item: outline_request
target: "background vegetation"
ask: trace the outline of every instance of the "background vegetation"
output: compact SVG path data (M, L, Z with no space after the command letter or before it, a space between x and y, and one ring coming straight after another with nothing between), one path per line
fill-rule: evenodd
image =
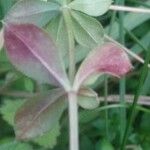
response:
M98 81L91 86L98 92L101 97L101 103L99 107L93 110L84 110L80 108L79 118L80 122L80 144L81 150L114 150L118 149L123 137L124 130L130 114L131 109L130 108L134 99L134 95L136 95L139 105L135 107L135 115L128 137L126 149L137 150L150 150L150 112L149 108L150 102L150 71L146 77L146 81L144 82L145 69L142 64L136 61L132 58L134 66L134 70L131 72L124 78L119 81L115 78L109 78L108 76L104 76L98 79ZM49 149L58 150L64 150L68 149L68 120L67 109L66 111L61 119L60 123L56 124L55 128L47 133L42 137L33 140L29 142L22 142L16 141L13 129L13 119L16 111L26 99L26 98L31 96L34 91L44 91L45 89L49 89L52 87L38 85L37 83L18 72L13 68L6 56L4 47L1 49L0 56L0 150L45 150ZM97 18L103 25L107 33L112 37L145 59L148 54L147 52L150 51L150 14L130 13L122 13L110 11L104 15L98 18ZM150 0L115 0L116 4L138 7L150 8ZM17 0L0 0L0 20L4 19L3 18L16 1ZM119 95L127 101L127 105L119 101ZM83 52L79 55L81 61L87 54L87 52ZM109 102L108 104L103 100L107 98ZM138 94L142 95L138 100Z

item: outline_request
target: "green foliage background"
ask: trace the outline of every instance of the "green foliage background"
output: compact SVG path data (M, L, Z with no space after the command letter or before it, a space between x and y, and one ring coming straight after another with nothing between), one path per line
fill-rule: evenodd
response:
M0 51L0 123L0 150L64 150L68 149L68 121L67 110L63 115L59 123L57 123L55 127L44 135L29 142L22 142L16 141L12 125L14 124L14 116L17 109L22 105L25 100L25 97L37 90L37 86L35 82L16 71L9 62L6 56L4 48ZM120 131L121 127L120 120L121 122L120 113L120 104L112 104L105 106L102 102L100 107L94 110L86 110L80 109L79 117L80 121L80 144L81 150L116 150L120 145ZM150 15L148 14L142 14L126 13L122 19L124 23L122 29L125 35L125 46L129 48L134 52L145 58L146 56L146 52L150 50L149 44L150 34L150 21L149 23ZM150 114L149 105L145 106L136 107L136 113L135 120L132 125L127 143L127 149L140 150L149 150L150 146ZM105 27L105 31L111 35L115 39L119 39L121 33L119 31L120 23L118 13L116 16L110 11L104 15L97 18ZM132 72L127 75L126 92L129 94L134 94L138 84L142 66L139 62L133 60L135 68ZM0 21L16 1L17 0L0 0ZM119 90L119 84L117 79L108 79L108 88L109 94L116 94ZM142 6L150 8L150 1L130 0L126 0L124 4L135 7L140 7ZM104 95L104 77L100 77L97 82L91 86L102 96ZM149 72L145 83L142 88L142 95L149 96L150 94L150 74ZM77 50L77 60L80 61L87 55L88 50L86 48L81 51ZM55 20L52 21L47 28L48 31L55 35L51 29L55 24ZM62 29L64 34L58 32L58 37L53 37L58 39L58 41L63 39L61 38L65 33L65 29ZM45 86L38 86L38 90L44 91L46 89L52 88ZM106 117L105 111L108 110L108 120L106 125ZM84 38L79 41L85 43ZM108 133L106 133L106 126L108 126ZM65 49L65 44L60 46ZM81 49L80 46L76 49ZM66 61L66 66L69 64ZM65 38L64 39L64 43L66 43ZM59 24L63 24L63 20L62 22ZM149 98L149 104L150 102L150 96ZM128 110L129 104L126 110ZM127 119L129 114L128 112Z

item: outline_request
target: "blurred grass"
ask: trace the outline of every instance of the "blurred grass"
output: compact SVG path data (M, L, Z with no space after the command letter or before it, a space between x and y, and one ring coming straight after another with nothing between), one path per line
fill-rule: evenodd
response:
M139 98L144 84L147 76L148 74L149 68L148 70L148 65L150 61L150 44L149 47L147 51L146 56L145 62L141 73L138 86L136 90L135 97L134 95L134 100L132 105L131 110L127 124L127 125L123 139L122 145L121 146L121 150L124 150L125 149L125 145L127 141L128 135L130 128L135 116L135 109Z
M119 34L120 32L119 37L119 42L123 45L125 45L125 41L124 26L124 19L123 19L125 15L124 12L119 12ZM122 141L123 135L125 130L126 122L126 109L122 108L120 110L120 141ZM120 85L118 86L120 86L119 90L120 98L120 104L125 104L125 100L126 88L126 77L123 77L120 81ZM123 1L119 1L118 5L123 5L124 7L125 1L126 0L121 0Z

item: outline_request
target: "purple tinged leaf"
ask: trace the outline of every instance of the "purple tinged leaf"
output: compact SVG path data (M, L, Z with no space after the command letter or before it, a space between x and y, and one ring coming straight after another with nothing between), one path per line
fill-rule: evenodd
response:
M62 113L66 107L66 105L65 101L60 98L61 97L65 94L63 89L55 89L50 91L49 91L44 94L43 92L40 96L40 94L25 102L25 104L20 108L16 114L15 121L15 133L17 138L20 139L24 140L34 138L34 137L43 135L46 132L52 129L56 124L59 120Z
M51 18L52 18L57 15L58 15L60 7L61 6L57 3L51 2L46 2L39 0L22 0L18 2L12 7L12 8L7 15L4 20L7 23L13 23L18 24L29 23L34 24L40 26L42 26L49 22Z
M49 83L57 86L61 85L66 89L70 88L69 87L69 82L61 60L59 56L59 53L53 42L48 35L43 30L39 28L34 25L28 24L18 25L14 25L10 24L12 25L7 25L5 28L4 34L5 44L9 58L10 60L17 69L26 75L42 83Z
M75 90L78 90L82 83L89 77L94 74L102 74L106 73L117 77L120 77L124 75L132 69L132 66L128 57L126 53L117 45L113 43L109 42L104 44L103 45L98 47L89 54L88 56L81 65L77 74L75 78L74 87Z

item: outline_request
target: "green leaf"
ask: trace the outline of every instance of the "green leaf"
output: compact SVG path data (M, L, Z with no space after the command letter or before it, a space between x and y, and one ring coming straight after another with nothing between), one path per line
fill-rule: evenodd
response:
M55 89L45 93L39 94L34 97L26 102L25 103L21 108L17 111L15 119L15 131L17 138L22 139L30 139L39 136L41 136L48 131L54 128L54 127L58 122L66 106L66 104L63 98L62 99L60 98L64 95L64 91L61 89Z
M33 150L33 149L29 144L13 141L15 142L11 142L0 145L0 150Z
M70 7L75 10L77 10L92 16L98 16L102 15L109 10L109 8L112 2L112 0L76 0L72 1L69 5L69 7Z
M85 135L80 139L81 143L81 150L94 150L94 145L91 139L86 135Z
M60 52L61 52L62 57L64 57L66 58L64 59L68 59L65 57L67 55L69 47L68 49L68 47L69 43L68 45L68 37L67 30L65 25L64 18L61 16L57 16L56 18L52 19L50 23L47 25L46 30L51 35L55 41L57 46L58 47Z
M34 90L34 84L32 80L28 78L24 78L24 83L25 89L26 91L33 92Z
M0 0L0 13L1 11L0 18L1 21L2 17L6 16L5 15L9 10L13 4L14 2L14 0ZM2 16L1 17L1 15L2 15Z
M97 93L91 89L85 88L82 89L81 88L78 94L78 102L79 106L80 106L85 109L93 109L98 107L100 103L100 101L99 101Z
M31 1L26 0L22 0L20 1L14 5L5 18L4 21L8 23L18 23L16 24L29 23L34 24L40 26L42 26L49 22L53 17L57 16L59 12L60 6L58 3L50 2L46 2L39 0L29 0Z
M59 47L59 51L60 51L64 61L66 68L69 66L68 53L68 48L69 50L68 45L69 45L68 42L68 36L64 21L62 17L59 16L55 18L47 25L46 30L52 37L55 41L57 46ZM77 45L75 49L76 53L75 52L76 58L76 62L78 62L82 60L87 54L88 53L89 53L91 49L86 45L86 47L81 45Z
M14 125L14 118L17 111L25 101L26 100L16 100L4 99L3 105L2 105L0 109L0 113L2 114L3 119L9 123L10 125Z
M75 52L76 58L76 62L79 62L85 58L86 56L91 50L89 47L85 47L81 45L77 45L75 48L76 54Z
M114 149L110 142L105 139L101 140L101 141L97 143L96 148L96 150L114 150Z
M142 148L144 148L141 150L149 150L150 146L150 138L148 141L144 141L142 144Z
M46 133L42 136L32 140L34 141L34 142L41 146L45 148L53 148L57 143L57 138L60 134L60 125L58 124L56 124L54 128Z
M150 126L149 128L150 123L149 116L150 118L149 114L143 114L140 125L139 132L144 134L145 136L149 137L150 135L150 131L149 133L150 130Z
M2 49L4 42L3 34L3 30L0 30L0 51Z
M103 28L99 22L95 19L89 16L82 13L76 11L72 11L71 14L72 16L73 30L76 41L80 44L84 46L92 48L99 44L101 44L103 42L103 38L104 34Z
M141 14L137 13L139 14L133 13L127 13L123 19L124 19L124 25L126 29L131 30L135 29L137 27L143 23L149 20L150 19L150 15L148 14ZM117 39L119 36L119 25L117 21L113 23L111 35L114 39ZM142 40L142 43L145 45L144 43L149 43L149 41L147 37L149 37L148 33L147 35L148 36L143 39L145 40ZM136 51L136 50L140 52L139 47L140 46L135 45L137 46L132 49L135 51ZM90 52L88 51L86 52L85 50L83 54L82 52L82 56L83 58ZM106 32L108 33L110 26L109 24L105 29L105 33ZM150 4L150 1L146 1L148 2L144 2L148 5ZM77 52L79 55L81 54ZM146 41L148 42L143 42Z

